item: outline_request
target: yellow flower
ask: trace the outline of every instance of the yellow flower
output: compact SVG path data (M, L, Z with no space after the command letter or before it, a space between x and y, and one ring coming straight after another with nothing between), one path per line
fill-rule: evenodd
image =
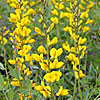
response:
M57 50L54 48L53 47L50 51L51 60L52 59L56 58L61 55L63 51L62 48L60 48Z
M5 38L3 38L3 41L2 41L4 45L7 43L7 39Z
M16 63L15 59L13 60L8 60L9 63L13 65L17 64Z
M55 81L59 81L59 80L62 75L61 71L60 70L58 71L53 71L51 72L52 76L56 76L56 77Z
M42 54L46 54L46 51L43 45L42 45L40 46L39 46L37 50L38 52L38 53Z
M44 36L44 33L37 27L35 27L36 34Z
M61 70L57 71L53 71L50 73L45 74L44 78L47 82L51 83L52 82L59 81L60 78L62 74L60 71Z
M87 32L88 30L89 32L89 27L88 26L84 26L83 29L83 33Z
M16 86L19 87L20 85L19 81L15 78L13 78L13 81L11 83L12 86Z
M80 79L81 78L85 77L85 73L84 75L82 70L80 70L79 73L77 71L73 71L75 72L75 76L77 80L78 79L80 75Z
M51 73L47 73L46 75L45 73L44 79L48 82L50 83L55 81L56 80L56 76L55 75Z
M22 36L29 36L30 32L31 34L31 29L26 27L26 26L23 27Z
M63 89L63 86L60 86L59 92L55 94L57 95L55 96L63 96L68 95L68 89Z
M55 69L63 67L64 63L62 62L58 62L58 59L56 58L53 63L50 63L50 69Z
M22 63L24 62L24 59L23 58L19 58L19 62Z
M52 15L54 15L58 16L58 11L55 9L54 8L51 12Z
M87 19L86 24L90 24L94 22L92 19L91 21L88 17L88 21Z
M88 8L92 8L94 6L94 2L93 1L89 1L89 5L87 5Z
M48 67L47 64L39 62L40 65L42 70L48 71Z
M40 57L38 54L32 54L32 58L37 61L40 62L42 61L41 55Z
M67 16L67 12L61 12L60 14L60 18L68 17Z
M64 49L65 50L69 52L70 52L70 46L66 40L66 43L63 43L62 45Z
M86 43L87 39L85 38L82 39L82 37L80 37L78 43L78 44L82 44Z
M49 27L47 31L47 33L51 31L54 27L54 23L52 23Z
M58 24L58 18L56 17L51 17L51 21L56 24Z

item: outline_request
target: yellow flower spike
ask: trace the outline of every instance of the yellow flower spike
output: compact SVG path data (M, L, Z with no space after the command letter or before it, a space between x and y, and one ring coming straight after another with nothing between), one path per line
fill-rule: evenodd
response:
M32 58L37 61L40 62L42 61L42 58L37 54L32 54Z
M13 65L17 64L16 63L15 59L13 60L8 60L9 63Z
M55 77L54 73L47 73L46 75L45 73L44 79L48 82L50 83L55 81L56 79L56 75Z
M54 23L52 23L47 30L47 34L48 33L54 28Z
M68 89L63 89L63 86L60 86L59 92L55 94L57 95L55 96L63 96L68 95Z
M57 69L63 67L64 63L62 62L58 62L58 59L55 59L53 63L50 63L50 69Z
M89 27L88 26L84 26L83 29L83 33L87 33L85 32L89 31Z
M37 27L35 27L35 30L38 35L40 35L44 36L44 33Z
M57 37L55 37L50 41L49 46L52 45L56 44L58 41Z
M46 54L46 51L43 45L42 45L40 46L39 46L37 50L38 52L38 53L42 54Z
M51 21L56 24L58 24L58 18L56 17L51 17Z
M48 71L48 67L47 64L39 62L41 63L39 63L40 65L42 70Z

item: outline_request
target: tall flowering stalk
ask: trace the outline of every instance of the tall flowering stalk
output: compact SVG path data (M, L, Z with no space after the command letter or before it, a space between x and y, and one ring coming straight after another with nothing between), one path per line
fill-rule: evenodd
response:
M80 100L82 100L81 88L80 79L86 76L85 75L83 72L83 69L81 67L81 61L85 54L86 48L87 48L85 44L86 44L87 39L84 37L87 31L88 33L89 29L88 24L94 23L92 22L94 21L88 18L89 14L87 13L89 13L89 9L93 7L93 2L91 1L87 1L85 2L84 0L79 1L75 0L72 1L68 0L70 5L71 6L66 8L67 12L61 12L62 19L63 17L67 17L69 21L69 24L64 28L63 29L64 32L68 32L70 36L71 43L67 43L69 42L67 40L65 44L64 42L63 45L62 45L65 50L69 53L66 57L70 62L71 60L71 62L73 66L73 70L75 74L75 83L73 95L73 99L75 100L76 88L77 85L76 84L78 79L78 86L80 98ZM86 2L89 2L89 4L87 3ZM84 4L85 6L85 7L83 6Z
M46 44L46 48L42 45L39 46L37 50L40 55L36 54L32 54L35 60L38 61L41 67L41 69L45 71L45 75L42 77L46 80L45 82L41 81L41 85L39 86L35 86L35 90L40 91L40 93L42 93L44 97L49 97L53 100L56 100L56 96L61 96L66 95L68 94L68 90L67 89L63 89L63 86L60 86L60 88L58 92L58 93L55 94L54 90L54 86L53 84L60 80L60 79L62 75L61 71L57 69L64 67L63 66L64 64L61 60L59 63L58 59L58 55L59 56L61 55L63 51L62 52L62 48L57 49L52 46L56 44L58 40L57 37L55 37L51 40L50 41L49 33L53 28L54 27L54 23L50 23L52 24L47 28L45 17L46 17L45 12L46 8L46 4L47 4L46 0L44 0L43 3L43 26L44 32L42 32L40 28L36 27L35 28L36 33L37 33L42 36L45 36ZM45 86L45 83L49 83L49 85L47 86ZM46 59L45 57L46 55Z

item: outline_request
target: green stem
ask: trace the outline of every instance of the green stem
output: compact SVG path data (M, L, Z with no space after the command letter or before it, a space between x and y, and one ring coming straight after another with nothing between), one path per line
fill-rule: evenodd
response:
M73 100L75 100L75 96L76 90L76 85L77 81L75 77L75 79L74 89L73 96Z
M51 92L52 100L55 100L52 87L52 83L49 83L51 88Z
M82 100L81 90L80 85L80 77L78 77L78 86L79 90L80 100Z
M5 96L6 100L9 100L7 96L5 91L4 90L3 88L3 92Z
M7 71L7 67L6 64L7 66L6 57L6 51L4 46L4 57L5 67L5 71L7 76L7 80L8 82L9 88L11 88L10 85L9 76Z
M97 99L100 95L99 93L99 95L93 100L97 100Z

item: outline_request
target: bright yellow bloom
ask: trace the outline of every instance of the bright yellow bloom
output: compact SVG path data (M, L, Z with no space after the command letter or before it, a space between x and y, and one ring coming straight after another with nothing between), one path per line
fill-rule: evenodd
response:
M52 15L54 15L58 16L58 11L55 9L54 8L51 12Z
M33 59L39 62L43 61L42 60L41 56L40 56L37 54L32 54Z
M44 36L44 33L37 27L35 27L35 30L38 35L40 35Z
M39 62L41 63L39 63L40 65L42 70L48 71L48 67L47 64Z
M62 45L64 49L65 50L69 52L70 52L70 46L66 40L66 43L63 43Z
M15 59L13 60L8 60L9 63L13 65L17 64L16 63Z
M38 53L42 54L46 54L46 51L43 45L42 45L40 46L39 46L37 50L38 52Z
M84 26L83 29L83 33L87 32L88 30L89 32L89 27L88 26Z
M60 71L61 70L57 71L53 71L50 73L45 74L44 78L47 82L51 83L52 82L59 81L60 78L62 74Z
M31 34L31 29L26 27L26 26L23 27L22 36L29 36L30 32Z
M51 17L51 21L56 24L58 24L58 18L56 17Z
M49 27L47 31L48 32L50 32L54 27L54 23L52 23Z
M63 67L64 63L62 62L58 62L58 59L56 58L53 63L50 63L50 69L57 69Z
M54 48L53 47L50 51L51 60L52 59L56 58L61 55L63 51L62 48L60 48L57 50Z
M59 92L55 94L57 95L55 96L63 96L68 95L68 89L63 89L63 86L60 86Z
M82 37L80 37L78 43L78 44L82 44L86 43L87 39L85 38L82 39Z
M89 5L87 5L88 8L92 8L94 6L94 2L93 1L89 1Z

